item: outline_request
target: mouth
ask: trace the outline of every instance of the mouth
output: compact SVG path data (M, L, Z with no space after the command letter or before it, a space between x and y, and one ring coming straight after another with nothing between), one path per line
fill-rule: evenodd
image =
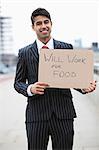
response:
M42 34L47 34L49 32L47 31L42 31Z
M48 33L48 29L43 30L39 31L43 34L47 34Z

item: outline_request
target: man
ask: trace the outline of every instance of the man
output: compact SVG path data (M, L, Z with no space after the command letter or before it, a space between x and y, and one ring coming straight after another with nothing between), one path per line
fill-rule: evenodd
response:
M52 23L50 15L48 11L42 8L38 8L31 14L32 27L35 32L37 36L36 40L33 44L29 45L24 48L20 49L19 54L17 67L15 81L14 86L17 92L21 93L22 94L27 97L28 97L28 102L26 110L26 126L28 145L28 150L47 150L49 135L51 135L52 142L52 146L53 150L72 150L73 142L74 129L73 128L73 121L76 116L76 115L72 100L72 95L70 89L49 88L49 85L46 83L38 82L38 73L39 55L40 49L45 46L46 49L46 45L49 49L71 49L73 48L71 44L64 43L59 41L57 41L51 37L51 33ZM90 87L87 89L81 89L83 90L78 89L79 92L84 93L88 93L94 91L96 87L96 85L95 81L94 81L90 83Z

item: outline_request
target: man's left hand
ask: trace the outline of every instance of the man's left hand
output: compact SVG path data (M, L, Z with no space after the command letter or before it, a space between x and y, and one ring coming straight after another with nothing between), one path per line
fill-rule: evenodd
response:
M96 88L96 81L92 81L94 82L90 82L90 86L88 88L82 89L83 92L88 93L93 92Z

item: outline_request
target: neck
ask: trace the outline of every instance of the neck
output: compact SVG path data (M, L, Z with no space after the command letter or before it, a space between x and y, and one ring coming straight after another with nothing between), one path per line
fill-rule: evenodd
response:
M42 43L47 44L48 42L51 38L52 37L47 37L49 38L39 39Z

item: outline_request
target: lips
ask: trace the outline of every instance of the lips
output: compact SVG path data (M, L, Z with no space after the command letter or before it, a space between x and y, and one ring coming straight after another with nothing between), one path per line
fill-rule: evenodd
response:
M48 33L48 29L43 29L39 31L43 33L43 34L47 34Z
M45 30L41 32L43 33L41 34L47 34L49 32Z

